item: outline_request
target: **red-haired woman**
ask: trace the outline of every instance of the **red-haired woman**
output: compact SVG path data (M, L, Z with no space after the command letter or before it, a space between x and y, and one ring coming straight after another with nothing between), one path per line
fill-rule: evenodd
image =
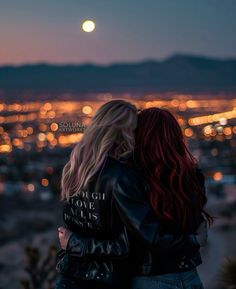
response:
M142 111L138 117L138 123L136 131L136 145L134 153L135 166L139 168L141 173L149 183L150 188L148 199L159 222L169 232L173 234L190 234L194 233L201 222L203 217L211 224L213 219L204 209L207 201L204 182L204 176L198 167L195 159L187 148L181 128L176 119L168 110L156 108L150 108ZM201 288L202 284L195 267L200 263L200 256L199 252L190 258L183 258L179 265L179 270L174 270L168 271L171 266L173 259L164 252L158 256L149 251L143 258L151 261L150 263L157 265L148 272L153 276L138 276L133 279L132 289L161 288ZM194 259L196 262L193 267Z

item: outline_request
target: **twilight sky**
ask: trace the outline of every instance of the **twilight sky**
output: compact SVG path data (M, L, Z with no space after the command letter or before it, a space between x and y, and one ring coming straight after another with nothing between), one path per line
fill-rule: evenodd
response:
M217 57L236 57L236 0L108 0L0 0L0 65L7 64L15 64L39 62L62 63L77 63L92 62L105 64L115 62L121 62L149 59L162 59L176 53L187 53ZM84 19L93 19L96 24L96 31L92 33L83 33L79 27Z

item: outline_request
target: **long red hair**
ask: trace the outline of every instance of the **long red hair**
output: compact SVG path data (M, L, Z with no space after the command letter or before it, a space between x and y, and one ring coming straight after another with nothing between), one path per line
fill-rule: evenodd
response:
M159 220L166 224L168 224L174 229L183 232L195 231L199 219L202 213L210 224L213 218L204 210L207 200L204 188L199 181L196 170L196 161L188 149L180 126L175 118L168 110L156 108L149 108L140 112L138 118L138 125L136 131L136 147L134 153L134 157L135 161L148 181L150 186L149 200ZM204 177L200 176L202 180L204 183Z

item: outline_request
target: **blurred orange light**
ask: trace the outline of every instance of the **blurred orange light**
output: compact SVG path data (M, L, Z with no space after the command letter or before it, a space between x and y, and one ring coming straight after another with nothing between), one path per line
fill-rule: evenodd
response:
M188 100L186 103L187 107L190 108L195 108L199 107L199 103L196 101L192 100Z
M223 133L227 136L232 134L232 130L231 127L226 127L223 129Z
M179 106L179 110L182 111L186 111L187 107L185 103L180 103Z
M48 102L49 103L45 103L44 105L44 109L48 111L52 109L52 104Z
M179 104L179 100L175 99L174 98L171 102L171 106L177 107Z
M48 117L51 118L55 118L56 114L55 111L51 111L49 112L48 113Z
M41 184L46 187L46 185L47 187L49 183L48 179L44 178L41 180Z
M65 145L67 143L66 138L66 137L61 135L60 137L59 135L58 141L60 145Z
M50 132L46 134L48 135L46 136L48 141L52 142L51 141L55 138L54 137L53 133Z
M219 171L218 171L214 173L213 178L215 181L219 181L222 180L223 176L223 174Z
M12 146L8 144L2 144L4 145L0 145L0 153L11 152L12 150Z
M0 111L4 110L5 106L4 104L0 104Z
M56 146L58 142L56 139L54 139L49 143L53 146Z
M181 126L185 125L186 121L181 117L180 117L177 119L180 126Z
M33 133L33 128L31 127L27 127L26 129L29 135Z
M212 129L211 125L207 125L209 126L204 127L203 131L204 133L204 135L210 135L211 134L213 129Z
M85 114L90 114L92 111L92 107L87 105L82 108L82 112Z
M14 138L12 142L14 146L19 146L23 144L22 140L18 139L19 138Z
M57 131L58 129L58 124L56 123L52 123L50 126L51 131Z
M4 123L5 121L5 117L1 116L0 117L0 123Z
M22 130L21 133L22 137L27 137L28 135L28 131L26 130Z
M186 128L184 132L185 134L185 136L189 137L193 136L193 130L190 128Z

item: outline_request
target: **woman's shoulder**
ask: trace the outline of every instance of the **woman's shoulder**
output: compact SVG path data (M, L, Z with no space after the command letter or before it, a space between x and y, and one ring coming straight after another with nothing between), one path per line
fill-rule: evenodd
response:
M119 170L125 172L132 171L130 172L135 171L135 167L134 169L130 162L130 158L129 156L121 157L118 159L112 156L108 155L106 159L107 159L107 166L112 169L112 168L117 169L121 169Z
M140 170L136 167L132 161L132 157L128 156L119 158L120 159L116 159L110 156L108 156L108 162L111 174L113 173L113 174L117 179L129 182L141 182L139 181L145 182ZM116 169L116 173L114 174L114 170L113 172L112 167L115 171Z

